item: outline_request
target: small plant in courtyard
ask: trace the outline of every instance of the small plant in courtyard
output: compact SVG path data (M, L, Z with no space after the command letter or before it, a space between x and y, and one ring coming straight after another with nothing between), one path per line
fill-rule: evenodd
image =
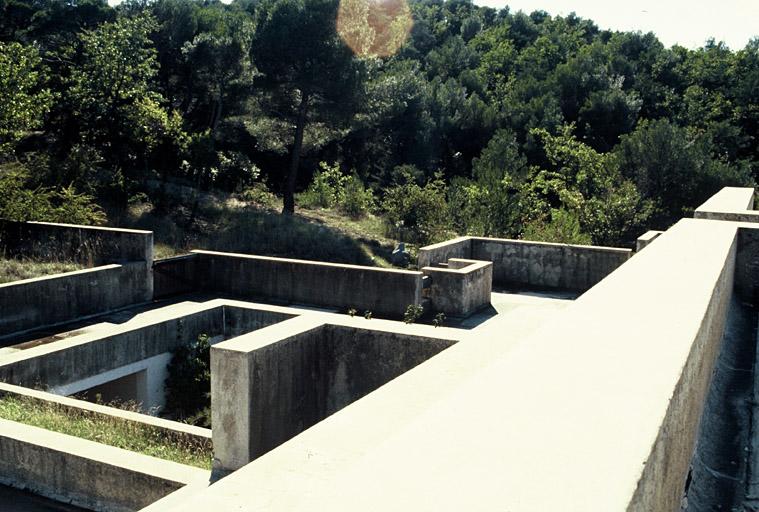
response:
M433 320L433 324L435 328L443 326L444 323L446 319L446 315L442 312L438 312L435 316Z
M364 313L364 318L368 320L371 320L372 318L372 312L368 310L367 309Z
M424 308L420 305L410 304L406 309L403 319L404 323L411 324L415 323L424 313Z

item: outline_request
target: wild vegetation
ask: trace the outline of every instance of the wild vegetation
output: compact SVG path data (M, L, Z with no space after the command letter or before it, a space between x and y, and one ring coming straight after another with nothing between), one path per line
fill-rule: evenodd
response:
M42 261L26 258L4 258L0 255L0 284L15 281L39 277L47 275L69 272L82 269L82 265L73 262L61 261Z
M759 172L759 38L739 50L710 40L700 49L665 48L653 34L602 31L591 20L479 7L466 0L412 0L390 14L390 4L351 0L235 0L226 5L214 0L128 0L113 8L103 0L0 0L0 217L94 223L130 221L175 231L166 252L229 232L232 246L243 232L269 238L255 250L341 261L378 262L394 239L424 244L456 233L628 246L644 229L666 228L724 185L753 185ZM334 249L331 235L353 237L328 226L367 219L382 226L377 244L347 242L344 249ZM168 185L231 195L238 204L204 210L197 195L182 199L166 192ZM304 222L281 219L273 208L280 200L285 214L297 213ZM285 230L296 230L305 238L300 244L288 241Z
M52 403L25 397L6 394L0 397L0 418L65 434L148 455L159 458L211 470L212 456L210 446L200 444L187 439L169 439L159 430L148 425L130 421L124 421L114 417L90 413L84 410L78 411L68 408L64 408ZM107 404L128 409L130 404Z

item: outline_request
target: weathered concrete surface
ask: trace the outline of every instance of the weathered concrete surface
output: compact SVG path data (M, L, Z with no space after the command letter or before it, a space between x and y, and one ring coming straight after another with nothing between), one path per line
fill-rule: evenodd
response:
M203 290L226 294L231 294L244 298L260 298L298 304L308 304L345 310L354 308L360 311L371 310L375 315L400 318L409 304L422 304L422 273L411 271L258 256L204 251L192 251L200 257L196 269L202 279L201 286Z
M419 249L417 259L418 268L429 267L433 267L441 263L445 263L452 258L458 258L467 259L471 258L472 246L472 237L460 237L451 240L423 247Z
M754 510L741 507L750 486L748 458L751 452L751 436L754 366L756 347L756 311L733 294L720 352L715 369L701 421L696 449L691 464L691 474L685 509L689 512L710 512L716 510Z
M475 237L463 237L419 249L418 264L420 268L437 265L453 258L487 261L493 262L493 284L509 288L558 289L581 292L588 290L631 257L633 251L626 249L591 246L584 246L516 240Z
M323 315L305 315L213 346L211 352L212 404L215 469L224 472L237 469L293 437L455 343L453 339L435 337L423 336L367 328L366 321L357 323L362 326L327 324Z
M203 304L187 303L145 313L122 325L116 326L105 333L96 332L8 354L0 358L0 381L26 387L46 386L50 388L60 387L127 366L171 351L177 347L195 340L202 333L210 336L225 335L228 327L233 335L246 330L255 330L292 317L292 314L282 313L273 308L259 307L243 312L234 312L234 307L225 305L223 301L210 301Z
M146 425L158 431L165 438L176 442L183 441L188 441L197 446L211 446L211 430L187 424L160 418L153 416L115 408L23 387L0 383L0 396L10 395L54 405L61 410L97 417L104 417L122 422Z
M142 262L135 263L115 264L61 274L0 284L0 337L35 328L59 324L152 300L152 274Z
M754 188L729 187L724 187L722 190L713 196L695 210L693 218L704 219L754 223L759 222L759 212L753 211L754 201Z
M97 511L117 512L138 510L186 485L208 481L210 474L206 471L61 434L0 419L0 483L28 489L37 494Z
M636 252L639 252L646 247L662 234L665 233L662 231L651 230L640 236L636 241Z
M667 511L679 508L710 374L718 349L732 287L737 227L725 222L683 220L527 339L512 339L497 317L443 352L326 419L214 485L175 510L354 510L358 502L364 510L508 510L512 512L544 510L581 511Z
M157 260L153 264L154 286L154 298L159 299L187 293L191 293L199 290L200 276L196 264L198 257L195 253L187 255Z
M495 284L507 287L528 287L562 289L583 292L591 288L629 259L632 254L632 250L604 247L582 246L513 240L475 238L472 242L471 260L493 261L493 280Z
M27 491L15 489L11 487L0 485L0 503L3 503L3 512L86 512L86 510L79 507L58 502L39 496L33 494Z
M426 293L432 304L432 310L442 312L449 316L466 317L489 304L492 290L492 279L493 264L489 262L454 258L450 258L447 267L422 267L422 272L431 278L431 284Z

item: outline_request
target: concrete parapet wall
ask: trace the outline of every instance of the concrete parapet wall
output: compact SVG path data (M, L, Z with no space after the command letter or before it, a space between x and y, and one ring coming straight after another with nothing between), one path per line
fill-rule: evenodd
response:
M663 231L651 230L637 238L636 243L636 252L639 252L653 242L657 238L664 233Z
M142 262L121 264L115 264L62 274L0 284L0 337L13 333L40 327L69 322L80 318L104 313L123 307L151 301L153 293L151 273Z
M40 495L97 511L117 512L138 510L189 484L195 485L209 478L209 472L58 433L0 419L0 483L26 489Z
M501 239L473 238L471 260L493 261L493 282L497 285L507 287L528 287L558 289L583 292L591 288L629 259L632 254L632 250L606 247L584 246Z
M493 280L492 276L493 266L492 262L452 258L448 262L447 268L437 267L422 267L422 272L431 278L431 284L427 293L434 310L442 312L450 316L465 317L490 304Z
M749 187L725 187L697 208L694 213L694 218L701 219L756 223L759 222L759 212L753 210L754 204L754 189Z
M419 249L418 263L419 267L433 267L452 258L487 261L493 262L493 284L504 287L561 289L578 292L585 292L630 258L632 254L632 250L608 247L586 246L516 240L475 237L463 237Z
M154 288L154 298L159 299L176 295L195 292L199 289L200 277L199 273L196 267L198 256L194 254L179 256L160 260L156 260L153 264Z
M0 383L0 396L8 395L53 405L61 410L93 417L106 417L116 421L143 425L155 430L164 438L172 442L188 441L196 446L202 446L210 448L212 443L211 430L184 423L168 420L153 416L79 400L23 387Z
M438 353L453 344L455 340L433 338L341 325L325 324L323 318L304 316L216 345L211 351L212 403L214 447L218 470L223 472L239 468Z
M69 260L93 266L115 263L142 261L152 264L153 256L153 233L148 231L38 222L20 222L0 220L0 248L4 249L9 256L26 256L44 259Z
M375 314L390 317L401 317L409 304L420 304L422 299L422 273L418 272L279 258L205 251L193 251L198 257L196 269L202 277L201 287L205 290L248 298L260 298L288 303L309 304L327 308L369 310Z
M36 347L10 354L4 357L0 366L0 381L20 386L31 387L42 385L52 388L62 387L170 352L179 346L195 340L201 333L212 337L226 334L228 323L233 333L258 329L292 317L287 314L261 310L234 313L233 308L213 302L205 305L181 306L171 310L149 314L135 322L125 324L106 334L95 333ZM227 314L231 309L230 319L227 323Z
M461 237L420 248L418 252L417 261L418 268L428 267L432 267L440 263L443 263L452 258L468 259L471 257L472 243L472 237Z

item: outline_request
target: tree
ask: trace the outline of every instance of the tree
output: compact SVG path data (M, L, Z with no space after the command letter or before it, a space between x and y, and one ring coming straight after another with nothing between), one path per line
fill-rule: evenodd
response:
M42 125L44 115L49 109L52 103L52 95L50 91L42 87L45 76L41 69L41 59L36 48L15 43L0 43L0 155L11 152L18 141L26 132L38 128Z
M364 74L363 65L339 37L336 31L337 4L336 0L271 0L262 6L253 46L254 61L262 75L258 83L265 93L264 108L292 127L289 163L284 186L283 214L294 213L294 198L305 131L310 124L323 123L328 126L335 126L350 118L361 97Z
M171 158L171 146L183 144L182 121L178 114L165 108L165 99L153 89L157 71L156 53L149 36L156 28L156 21L148 15L140 15L134 18L122 17L113 23L104 23L93 31L86 31L81 34L82 63L71 71L68 95L74 118L81 130L81 143L100 149L113 168L132 169L149 166L151 155L160 160Z

